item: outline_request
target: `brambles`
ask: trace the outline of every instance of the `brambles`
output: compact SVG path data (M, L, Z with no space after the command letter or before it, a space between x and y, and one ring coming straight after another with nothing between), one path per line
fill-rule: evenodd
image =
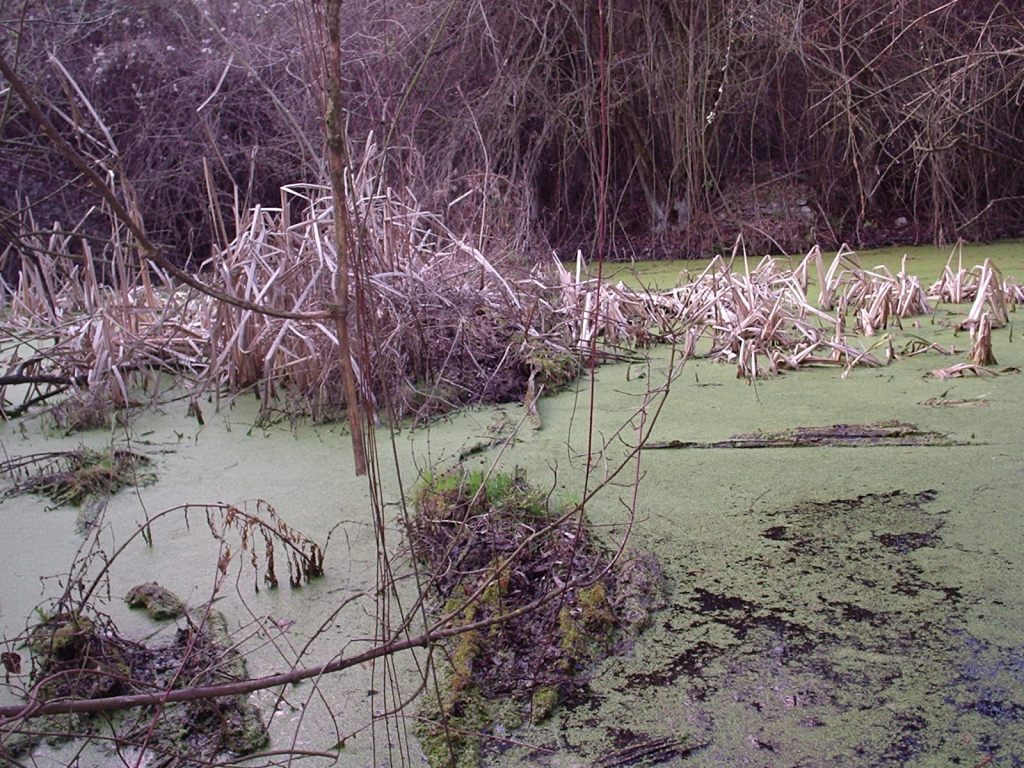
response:
M303 131L313 136L316 122L302 75L287 64L300 58L287 4L220 2L168 6L164 3L111 0L56 5L33 0L27 4L24 24L11 27L2 52L10 56L17 33L18 62L61 130L77 138L82 151L119 178L148 233L171 252L180 265L204 258L213 244L222 243L217 217L233 205L264 202L301 167L312 179L318 162ZM0 177L19 180L0 189L0 222L29 203L42 221L79 222L78 233L102 237L110 234L106 218L80 180L72 180L71 166L48 146L16 102L7 101L0 155ZM15 252L25 255L35 250L24 240L34 229L11 220ZM7 243L0 236L0 252Z

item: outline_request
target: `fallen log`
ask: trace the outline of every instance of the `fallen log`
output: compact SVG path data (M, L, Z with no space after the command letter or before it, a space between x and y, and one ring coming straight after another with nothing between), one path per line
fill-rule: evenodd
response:
M649 449L735 449L823 447L827 446L842 447L920 446L946 447L968 444L954 439L944 433L922 430L915 425L903 422L889 421L866 425L852 424L839 424L821 427L797 427L791 430L773 433L736 434L724 440L705 442L673 440L657 442L653 440L645 446Z

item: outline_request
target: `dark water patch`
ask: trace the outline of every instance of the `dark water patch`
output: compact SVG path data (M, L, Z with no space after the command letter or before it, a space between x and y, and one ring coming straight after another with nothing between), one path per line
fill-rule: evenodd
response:
M890 743L881 757L880 765L905 765L912 759L919 754L926 745L928 721L920 715L903 712L894 715L892 719L893 729L890 738Z
M730 612L740 612L746 614L758 610L758 606L739 597L715 593L708 590L697 588L694 593L694 600L697 604L697 608L703 615Z
M836 605L841 611L843 618L850 621L859 622L865 622L877 625L878 622L883 622L886 620L876 612L852 603L839 601Z
M882 545L900 554L905 554L924 547L933 545L938 540L933 532L907 532L898 534L891 533L881 534L877 537Z
M947 700L964 717L976 714L989 719L1005 728L1016 728L1019 732L1024 721L1024 645L1001 647L981 640L960 630L953 635L961 644L961 660L958 666L958 675L947 694Z
M647 688L665 686L673 683L683 676L697 677L708 661L721 655L721 647L715 644L707 642L698 642L670 658L667 664L651 671L637 672L631 672L626 676L627 685L632 688Z
M677 712L684 712L697 740L709 741L709 747L694 757L694 765L905 765L921 759L973 766L987 754L1024 741L1024 650L982 644L968 630L967 610L983 599L953 579L960 569L941 566L961 562L963 554L943 540L944 513L933 509L936 493L892 491L763 512L755 523L753 539L720 542L718 550L697 542L679 552L676 561L686 574L658 628L664 638L653 663L624 672L618 693L634 703L683 696Z

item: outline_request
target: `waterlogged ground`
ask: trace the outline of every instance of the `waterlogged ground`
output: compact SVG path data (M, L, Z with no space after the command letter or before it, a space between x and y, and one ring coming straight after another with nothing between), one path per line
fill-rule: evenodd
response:
M955 446L651 450L643 454L633 542L659 555L668 580L668 605L627 655L605 661L582 696L547 722L514 735L530 748L496 742L489 764L566 766L661 764L687 766L1016 766L1024 764L1024 459L1024 378L1017 374L942 382L924 374L961 360L930 353L878 369L858 369L845 381L836 370L804 371L748 386L728 367L690 360L674 382L655 424L652 441L713 442L737 434L797 427L898 420L949 435ZM304 658L310 663L364 648L372 640L376 565L366 481L353 478L347 438L341 427L254 428L254 403L244 398L215 416L207 403L202 428L180 402L138 416L129 427L59 438L35 422L0 427L0 443L8 456L81 445L125 444L154 458L158 482L111 499L102 540L111 552L148 516L181 503L266 499L294 528L327 545L327 577L299 590L253 590L253 573L238 559L218 604L250 652L250 673L262 674L287 668L286 659L316 635ZM402 748L414 765L421 759L414 742L403 748L401 733L363 730L370 716L415 691L415 667L407 657L398 666L400 690L384 687L371 668L361 668L287 689L272 718L275 747L328 751L344 736L341 765L397 764ZM0 623L8 635L22 627L33 606L59 584L39 577L64 573L83 540L71 508L52 508L33 496L0 502ZM195 605L210 597L219 553L201 515L181 513L154 524L154 546L131 543L112 568L110 610L128 631L152 632L147 620L128 614L117 599L137 582L157 579ZM588 386L542 399L543 430L522 429L512 443L475 453L466 462L524 467L534 482L569 496L580 493L590 411ZM421 467L446 463L504 433L523 418L520 407L508 406L461 413L424 431L398 433L394 444L407 489ZM598 442L629 420L648 389L664 384L668 353L656 350L650 365L610 365L599 370L593 419ZM588 516L614 543L628 526L629 477L593 503ZM908 331L965 350L967 337L953 337L945 308ZM1006 327L993 334L998 367L1024 367L1024 343ZM386 500L400 498L386 434L381 435ZM619 442L595 460L595 480L624 452ZM252 618L272 616L278 629L256 633ZM40 764L65 764L66 752L39 756ZM968 265L984 257L983 248L966 250ZM401 542L397 526L388 534L396 550ZM274 695L259 697L270 711Z

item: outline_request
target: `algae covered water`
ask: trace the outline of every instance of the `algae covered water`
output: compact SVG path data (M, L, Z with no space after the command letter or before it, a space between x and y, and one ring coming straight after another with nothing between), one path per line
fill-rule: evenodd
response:
M667 604L625 655L608 659L592 672L586 689L544 723L493 736L485 763L507 765L1000 766L1024 765L1024 463L1020 437L1024 415L1024 348L1010 326L993 333L1000 376L939 381L927 372L960 361L929 353L842 377L837 369L806 370L749 385L729 367L692 359L676 374L650 437L665 448L645 451L627 479L606 489L588 508L588 518L612 546L626 536L659 556L668 584ZM222 502L242 506L263 498L293 528L326 546L326 576L298 589L263 587L239 557L216 602L248 657L251 676L351 653L374 642L377 559L367 483L352 476L348 438L341 426L256 427L256 404L241 397L199 423L182 400L137 415L129 424L67 437L54 434L37 421L3 425L0 437L6 456L112 443L149 456L156 481L107 499L100 542L112 553L147 519L178 505ZM404 567L398 500L426 467L451 465L520 467L534 483L568 499L581 494L591 406L586 378L573 390L543 397L539 409L544 428L512 430L525 416L517 405L463 411L421 430L402 430L393 435L401 485L386 447L382 482L390 516L385 542L399 571ZM382 690L378 671L362 667L257 697L271 723L274 748L323 753L320 761L356 766L420 762L417 744L371 720L416 691L418 660L407 654L396 660L397 690ZM15 496L1 503L3 580L0 620L8 637L20 631L40 600L55 593L84 539L74 510L35 496ZM125 632L153 633L154 624L128 611L120 597L139 582L157 581L196 606L212 597L221 551L201 516L183 511L153 523L151 547L139 538L126 546L111 571L108 609ZM593 456L594 479L612 467L636 434L628 425L648 392L666 382L669 352L655 349L646 363L607 365L596 371L593 434L609 447ZM902 423L949 438L931 445L829 445L744 449L671 447L673 442L713 444L741 434L781 434L805 427ZM965 349L946 321L967 309L945 307L906 332ZM66 764L63 747L48 747L35 756L40 764ZM630 517L633 477L640 477L635 520ZM107 755L83 756L81 764L107 764ZM967 249L965 266L982 259L981 250Z

